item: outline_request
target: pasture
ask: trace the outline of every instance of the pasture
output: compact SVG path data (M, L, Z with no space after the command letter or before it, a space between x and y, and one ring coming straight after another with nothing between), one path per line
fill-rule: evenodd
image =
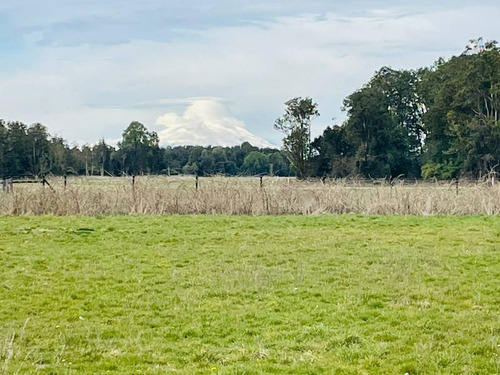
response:
M66 215L87 215L116 214L120 215L207 214L244 215L282 215L339 214L352 213L376 215L471 215L500 215L500 184L490 180L476 181L460 181L458 186L453 182L426 182L411 180L398 180L393 182L361 183L345 180L326 180L324 184L320 180L300 181L293 178L264 177L261 185L258 177L201 177L196 185L195 176L138 176L133 186L131 177L71 177L64 188L62 177L49 179L50 187L39 184L16 184L12 193L0 192L0 214L6 215L41 214Z
M500 219L496 217L441 217L333 215L299 216L183 216L34 216L0 217L0 374L400 374L492 374L500 372Z

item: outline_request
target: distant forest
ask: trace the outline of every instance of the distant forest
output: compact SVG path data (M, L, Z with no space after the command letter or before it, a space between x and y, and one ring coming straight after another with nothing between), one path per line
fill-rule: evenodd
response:
M260 149L245 141L241 146L228 147L210 147L197 146L159 147L159 139L155 132L148 131L144 125L138 122L132 122L123 133L123 138L116 148L106 144L103 139L93 146L87 145L80 147L69 147L66 141L59 137L50 137L46 127L40 124L28 126L19 122L0 122L0 176L9 177L18 177L30 175L40 176L49 174L62 175L92 175L113 176L151 174L188 174L209 175L219 174L232 175L251 175L268 173L271 167L273 175L286 176L291 174L289 162L285 155L277 149Z
M51 136L45 126L37 123L29 126L20 122L7 122L0 120L0 177L5 178L47 174L110 175L156 174L241 175L270 174L280 176L294 175L300 178L361 176L374 178L399 176L447 179L461 177L480 177L500 170L500 49L495 41L486 42L480 39L470 41L463 53L448 60L440 59L430 67L413 70L396 70L386 67L381 68L368 83L345 99L342 107L348 117L343 124L330 126L317 139L311 139L311 122L320 114L317 104L310 98L295 98L285 103L285 114L274 123L274 128L284 133L282 149L260 149L247 142L235 147L192 146L160 147L158 135L138 122L132 122L124 132L121 142L115 148L101 140L94 146L70 147L64 139Z

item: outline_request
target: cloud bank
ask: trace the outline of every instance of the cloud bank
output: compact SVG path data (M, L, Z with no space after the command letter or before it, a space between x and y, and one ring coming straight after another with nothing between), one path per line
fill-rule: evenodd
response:
M158 117L156 124L165 127L158 134L162 145L209 145L230 146L239 145L246 141L250 142L253 146L262 147L277 147L262 138L256 136L247 130L244 123L231 115L220 99L214 98L194 98L181 115L174 112L170 112Z
M279 0L279 6L263 1L253 2L245 22L235 22L234 9L250 3L240 0L237 7L230 1L209 1L208 11L199 1L189 1L190 6L185 10L174 8L172 12L158 12L160 0L152 0L147 8L137 2L115 0L111 3L93 0L82 9L62 0L45 2L30 2L49 15L45 17L19 5L0 5L0 14L16 14L0 24L0 119L45 123L52 133L81 142L94 142L100 138L117 138L132 120L140 121L152 130L163 132L163 139L193 143L201 141L192 123L202 124L210 144L228 142L226 131L215 131L208 124L224 124L229 129L242 129L254 136L276 144L281 144L281 134L273 130L273 123L284 111L284 102L295 96L310 96L318 103L321 116L313 125L313 135L317 135L336 118L340 123L345 115L340 109L343 99L370 79L375 71L385 65L395 68L414 68L429 65L437 58L460 54L468 39L483 36L489 40L500 34L500 4L496 1L447 1L438 8L407 1L357 1L363 8L344 2L332 10L329 1L314 1L298 8L297 13L280 11L288 2ZM178 97L218 97L230 102L231 116L223 103L188 103L175 103ZM196 17L189 22L185 20L192 7L205 17L201 28ZM182 124L192 131L170 130L170 124ZM156 120L167 112L168 128ZM269 16L259 18L259 4ZM11 13L1 7L16 7ZM309 8L314 13L304 14Z

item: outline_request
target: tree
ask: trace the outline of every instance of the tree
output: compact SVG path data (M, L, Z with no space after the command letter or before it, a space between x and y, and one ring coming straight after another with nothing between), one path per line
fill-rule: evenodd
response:
M5 153L5 159L4 163L6 164L7 175L11 177L23 176L29 173L31 173L32 169L30 157L32 150L27 134L27 126L20 122L9 122L7 125L7 141L6 139L7 147Z
M50 149L49 134L47 128L39 122L28 127L27 133L29 141L32 147L32 152L30 153L32 172L35 175L43 175L47 173L51 170Z
M314 140L312 146L316 153L314 160L315 174L318 176L325 176L344 177L356 173L354 155L355 149L347 139L346 127L335 125L332 127L328 127L324 130L323 134Z
M7 165L6 154L8 145L7 142L7 129L4 121L0 119L0 178L2 179L7 177Z
M64 139L60 137L53 137L50 142L50 153L53 167L51 171L53 173L59 174L63 175L67 173L69 165L71 164L70 151Z
M101 139L98 144L93 147L92 152L96 154L97 162L100 172L100 176L104 176L105 171L109 169L111 158L111 154L114 149L106 144L104 139Z
M197 175L199 170L199 168L196 162L192 162L194 163L189 163L185 165L184 165L182 169L184 174L188 174Z
M143 173L149 170L151 170L154 153L159 147L159 139L157 133L148 131L144 125L134 120L127 128L124 132L122 141L118 145L123 151L124 160L123 165L124 169L133 174Z
M420 163L423 135L421 121L421 107L416 86L418 75L414 72L398 72L388 68L382 68L365 86L347 97L344 101L344 110L347 111L348 117L344 124L345 132L339 140L346 142L352 147L352 155L357 173L373 177L416 176L420 175Z
M279 151L275 151L269 155L269 159L270 169L269 174L277 176L290 176L290 168L288 159Z
M94 165L94 155L93 155L91 146L87 144L86 144L82 147L81 152L84 162L85 170L85 174L86 176L93 175Z
M290 161L296 173L298 178L304 178L308 176L310 172L310 161L312 156L311 139L311 123L314 118L320 115L318 109L318 105L310 98L303 98L297 97L290 100L285 103L286 107L285 114L280 118L275 121L274 127L285 134L283 149L286 155Z
M424 122L426 134L424 165L423 169L424 177L453 178L466 174L478 177L498 168L500 161L500 51L495 41L485 42L481 39L471 40L464 53L447 61L441 60L430 69L425 70L422 81L424 103L427 110L424 116Z
M212 150L212 154L214 161L215 166L214 166L216 174L217 173L226 173L226 165L228 161L226 151L224 147L214 147Z
M227 147L182 146L159 148L157 133L148 131L141 123L133 122L124 132L122 141L117 149L108 145L103 139L94 145L88 144L81 146L74 145L70 146L64 139L58 136L51 137L46 127L41 124L26 125L20 122L7 122L0 120L0 178L19 177L44 174L50 172L57 175L64 175L68 173L89 175L109 173L113 175L128 173L166 173L170 174L191 173L211 175L217 173L223 173L227 175L236 175L241 172L245 157L254 151L272 159L274 173L281 175L289 175L289 165L282 152L268 148L260 149L245 141L241 146ZM257 170L264 170L258 166Z
M254 175L263 174L268 172L269 164L269 158L264 154L258 151L251 151L244 159L242 169L246 174L250 175Z
M178 147L172 148L171 146L167 146L163 151L163 161L165 168L164 172L168 174L168 175L175 174L182 172L182 167L187 164L188 154L188 150L184 147Z
M215 174L215 159L213 155L212 156L212 152L211 148L208 148L203 150L200 156L199 168L199 172L203 175L211 175Z

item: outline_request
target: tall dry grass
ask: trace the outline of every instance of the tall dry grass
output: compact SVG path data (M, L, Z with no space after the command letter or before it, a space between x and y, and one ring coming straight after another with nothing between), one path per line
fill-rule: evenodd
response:
M473 214L496 215L500 213L500 186L486 183L460 183L458 193L454 183L422 183L409 185L401 181L393 186L387 184L375 185L359 184L343 181L300 181L284 178L264 178L263 188L259 186L259 178L226 178L222 177L200 178L199 190L195 189L195 177L138 177L133 187L130 178L68 178L68 187L64 188L62 179L49 180L52 187L44 187L40 184L32 185L16 184L12 193L0 192L0 215L45 214L61 215L142 214L199 214L262 215L343 213L421 215L464 215Z

